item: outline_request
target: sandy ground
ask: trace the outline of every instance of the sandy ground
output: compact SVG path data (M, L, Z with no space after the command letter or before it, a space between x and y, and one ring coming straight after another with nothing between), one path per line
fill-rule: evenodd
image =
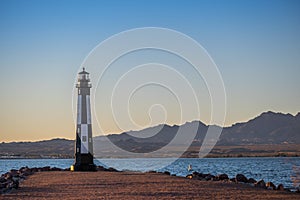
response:
M0 199L90 199L300 199L300 195L288 192L273 191L256 188L246 184L226 183L220 182L192 180L186 178L170 176L156 173L115 172L70 172L63 171L59 172L39 172L32 175L22 182L18 190L13 190L10 194L0 195Z

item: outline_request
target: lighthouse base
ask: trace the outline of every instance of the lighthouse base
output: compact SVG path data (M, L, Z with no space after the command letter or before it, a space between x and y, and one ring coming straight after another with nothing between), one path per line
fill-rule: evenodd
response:
M84 165L76 165L75 163L74 167L74 171L96 171L96 165L92 164Z
M77 154L75 155L76 159L75 159L76 161L74 165L74 171L96 171L96 166L93 162L93 157L90 153L88 154Z

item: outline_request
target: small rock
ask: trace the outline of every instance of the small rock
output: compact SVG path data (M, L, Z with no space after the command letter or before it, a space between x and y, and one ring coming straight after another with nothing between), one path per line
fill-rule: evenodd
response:
M279 184L276 189L276 190L283 191L284 191L284 187L283 184Z
M191 174L194 176L198 176L202 175L202 174L196 171L195 171Z
M236 180L237 179L233 178L228 179L232 182L236 182Z
M53 167L49 170L54 171L62 171L62 169L55 167Z
M189 174L186 176L186 178L191 179L193 179L193 175Z
M38 168L34 167L35 168L31 168L31 172L34 173L34 172L38 172L40 170Z
M165 170L164 174L169 175L171 175L170 172L166 171Z
M262 188L266 189L266 184L264 180L261 180L257 182L253 185L256 187Z
M12 176L10 172L8 172L4 174L4 178L7 180L9 180L13 177Z
M192 174L193 178L200 180L202 180L204 178L202 173L197 172L193 172Z
M96 169L98 171L105 171L105 168L102 166L97 166Z
M5 188L6 188L6 183L4 182L2 183L0 183L0 189Z
M107 171L112 172L117 172L119 171L111 167L110 166L107 170Z
M49 166L44 166L46 167L42 167L41 170L42 171L50 171L51 167Z
M2 175L0 178L0 183L2 183L6 182L6 180Z
M12 179L13 182L18 181L19 181L20 178L19 175L15 175L17 176L13 176Z
M205 180L210 181L208 180L212 180L216 177L210 174L208 174L205 178Z
M267 182L266 185L267 189L269 189L276 190L276 186L271 182Z
M16 180L15 182L14 180L11 188L13 188L18 189L19 187L19 180Z
M248 181L248 183L253 184L257 182L254 178L249 178Z
M24 167L22 167L18 170L21 172L26 171L28 168L28 166Z
M7 192L9 190L6 188L1 188L0 190L0 194L3 194Z
M236 182L240 182L247 183L248 181L248 179L246 178L247 177L242 174L237 174L235 180L236 178Z
M216 176L219 178L217 179L222 180L228 180L229 178L227 174L221 174Z

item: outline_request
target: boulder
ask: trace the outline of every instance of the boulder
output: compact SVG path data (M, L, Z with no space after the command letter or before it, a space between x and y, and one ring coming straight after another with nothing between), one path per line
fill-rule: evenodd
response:
M271 182L267 182L266 185L267 189L276 190L276 186Z
M156 171L152 170L148 171L146 172L148 173L158 173Z
M17 181L13 181L9 182L6 186L6 188L11 189L13 188L18 189L19 187L19 182Z
M221 175L217 175L217 178L220 180L228 180L229 178L227 174L219 174Z
M105 171L105 168L102 166L97 166L96 169L98 171Z
M237 179L233 178L228 179L232 182L236 182L236 180Z
M53 167L49 170L54 171L62 171L62 169L55 167Z
M24 176L28 176L33 174L34 173L30 171L32 170L25 170L27 171L22 171L20 174Z
M105 171L113 172L117 172L119 171L114 168L110 167Z
M249 178L248 181L248 183L253 184L255 184L257 181L255 179L251 178Z
M276 189L276 190L283 191L285 190L283 184L279 184Z
M0 183L2 183L6 182L6 180L3 175L2 177L1 175L0 179Z
M0 184L0 189L5 188L6 188L7 183L5 182L1 183Z
M13 183L11 187L12 188L18 189L19 187L19 179L13 179L13 182L11 183Z
M42 171L50 171L51 167L49 166L44 166L46 167L42 167L41 170Z
M164 174L169 175L171 175L169 171L164 171Z
M256 187L257 187L261 188L266 189L266 184L264 180L261 180L257 182L253 185Z
M26 167L22 167L18 170L20 171L21 171L21 172L26 170L29 169L28 166L24 166Z
M10 176L14 176L18 174L18 170L14 169L11 169L9 173L12 175Z
M191 174L196 177L197 176L201 176L202 174L198 172L195 171Z
M31 172L34 173L34 172L38 172L40 170L38 168L34 167L35 168L31 168Z
M20 177L21 176L17 175L12 177L12 181L19 181L20 179Z
M9 180L13 177L12 176L10 172L8 172L4 174L4 178L7 180Z
M237 174L235 180L236 178L236 182L240 182L247 183L248 181L248 179L246 178L247 177L242 174Z
M0 194L3 194L7 192L9 190L6 188L1 188L0 190Z
M206 175L204 179L207 181L213 180L215 177L214 175L208 174L207 177Z
M206 175L204 177L204 174L197 172L193 172L192 174L193 178L200 180L203 180L204 179Z

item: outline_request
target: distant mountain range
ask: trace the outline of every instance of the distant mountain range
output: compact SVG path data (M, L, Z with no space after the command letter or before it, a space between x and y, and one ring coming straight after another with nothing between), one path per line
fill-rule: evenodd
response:
M261 152L267 145L270 151L270 145L274 148L271 152L278 152L279 151L275 146L281 146L281 150L286 148L295 153L300 145L300 113L294 116L290 114L275 113L269 111L262 114L255 118L243 123L238 123L224 128L215 148L222 147L222 152L228 152L227 150L231 148L242 150L244 154L249 146L260 146ZM196 135L188 151L198 151L202 143L207 130L208 126L198 120L192 122L188 122L180 126L159 125L154 127L148 128L138 131L133 131L116 134L108 135L107 138L115 144L125 150L136 153L145 153L157 150L163 147L171 141L175 136L179 128L187 134L191 134L191 130L198 126ZM74 141L63 139L53 139L53 140L34 142L22 142L0 143L0 152L2 157L16 155L14 156L29 157L72 157L74 153ZM96 144L96 152L106 152L110 150L104 139L106 136L98 136L93 139ZM172 144L174 146L186 145L183 137L179 143ZM290 149L292 145L296 149ZM236 146L245 146L239 148ZM116 151L116 156L119 154Z
M300 113L294 116L290 114L286 114L270 112L265 112L259 116L247 122L243 123L238 123L228 128L224 128L221 137L220 143L228 144L232 143L241 145L242 144L295 144L300 144Z

